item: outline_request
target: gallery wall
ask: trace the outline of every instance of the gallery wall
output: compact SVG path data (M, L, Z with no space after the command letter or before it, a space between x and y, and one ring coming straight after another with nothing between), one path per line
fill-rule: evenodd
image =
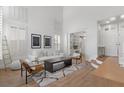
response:
M28 45L28 54L39 55L39 53L44 52L45 54L45 51L48 52L56 51L54 50L54 46L53 44L52 48L44 48L43 36L45 35L52 36L53 39L55 34L56 36L56 34L61 36L62 32L62 15L63 17L62 13L63 13L62 7L58 7L54 6L56 7L48 6L50 7L45 6L35 7L31 6L33 7L27 7L28 9L28 40L29 38L28 42L29 40ZM31 34L40 34L42 39L41 49L32 49L31 46Z

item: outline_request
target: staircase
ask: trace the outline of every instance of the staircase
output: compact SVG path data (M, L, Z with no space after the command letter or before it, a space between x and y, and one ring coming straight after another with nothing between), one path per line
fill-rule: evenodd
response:
M7 66L8 68L9 66L12 62L12 61L9 48L7 41L7 40L6 36L3 36L2 41L2 49L3 57L4 67L6 70Z

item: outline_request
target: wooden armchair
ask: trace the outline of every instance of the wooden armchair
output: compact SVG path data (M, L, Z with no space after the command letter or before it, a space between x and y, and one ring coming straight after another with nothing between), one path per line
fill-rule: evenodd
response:
M82 56L83 56L81 52L80 55L76 57L72 57L72 59L76 60L76 65L78 62L79 59L81 64L82 62Z
M40 65L29 66L27 62L25 60L21 59L20 58L21 68L21 76L23 76L23 72L25 69L25 73L26 85L27 83L27 78L30 76L32 76L40 72L42 72L40 73L44 72L44 68L43 65L39 64ZM32 69L32 67L33 67L33 68Z

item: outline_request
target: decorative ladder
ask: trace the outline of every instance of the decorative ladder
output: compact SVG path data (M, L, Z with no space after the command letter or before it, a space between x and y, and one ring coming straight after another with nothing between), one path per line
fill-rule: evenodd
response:
M13 62L12 61L9 48L7 41L7 40L6 36L3 36L2 41L2 47L3 59L5 71L8 66L9 65Z

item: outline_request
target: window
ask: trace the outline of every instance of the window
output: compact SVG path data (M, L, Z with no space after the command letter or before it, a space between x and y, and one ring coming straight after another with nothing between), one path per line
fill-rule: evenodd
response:
M55 35L55 39L54 43L55 47L56 50L60 50L60 35Z

